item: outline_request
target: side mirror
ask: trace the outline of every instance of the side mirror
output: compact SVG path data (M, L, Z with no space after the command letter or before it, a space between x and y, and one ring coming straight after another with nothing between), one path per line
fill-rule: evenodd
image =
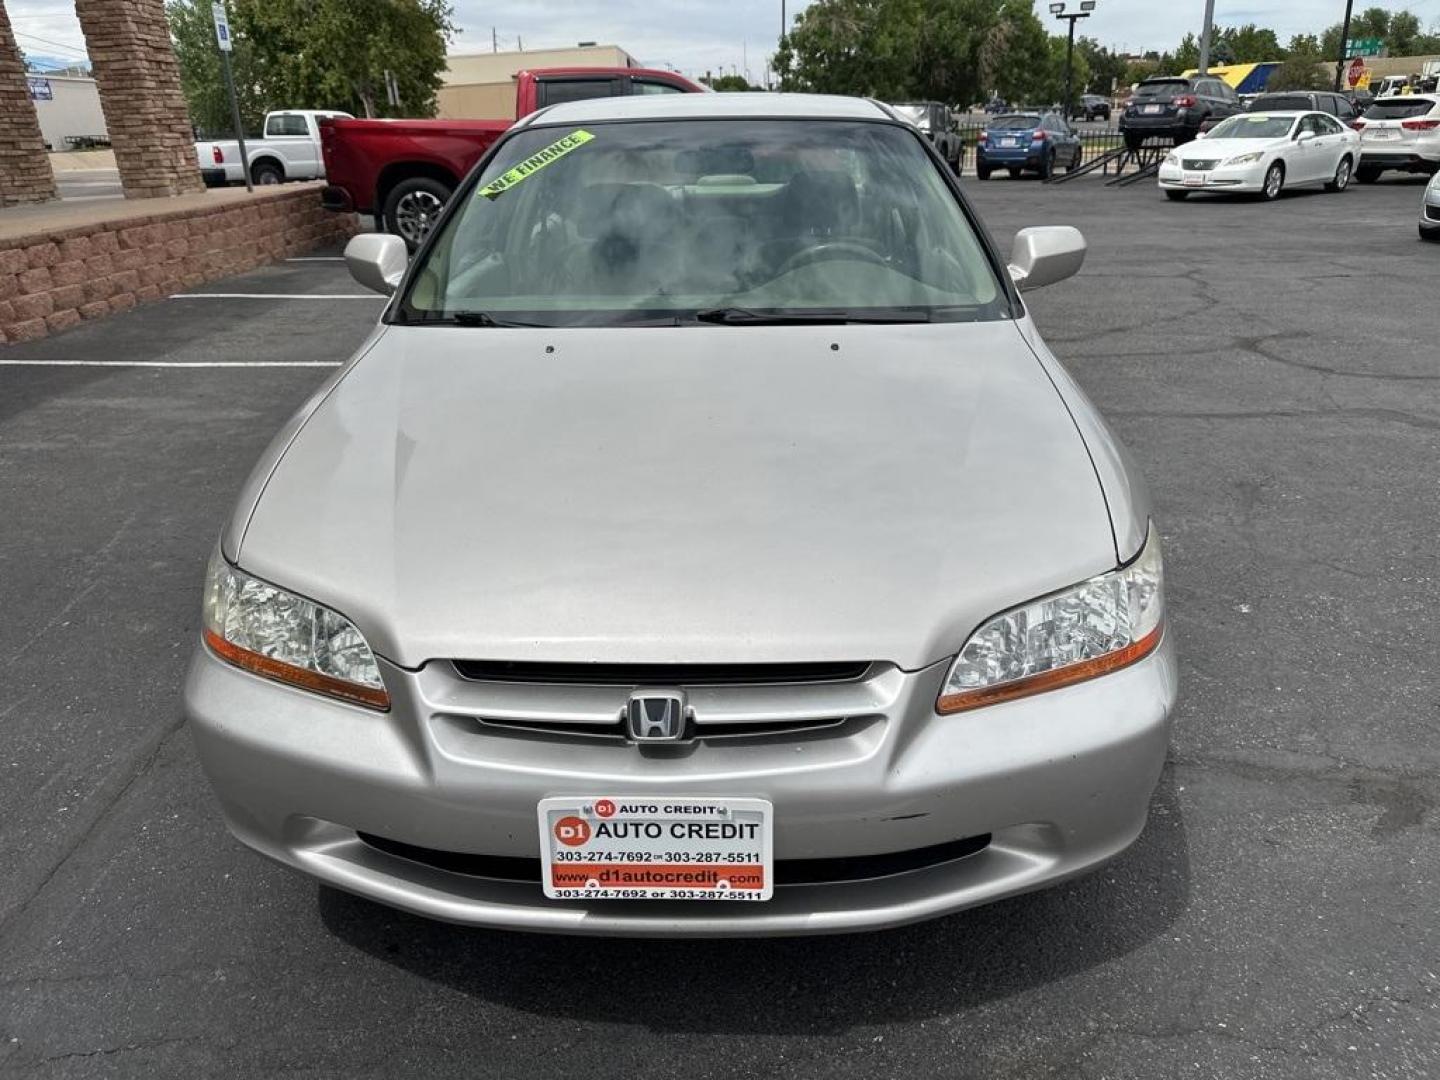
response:
M1087 248L1086 241L1079 230L1070 226L1045 226L1022 229L1016 236L1008 269L1012 279L1019 290L1023 292L1053 284L1074 275L1083 264Z
M344 259L351 275L357 283L376 292L388 295L394 292L402 280L408 266L408 252L404 240L392 234L378 233L362 233L352 237L345 248Z
M1208 132L1204 131L1198 131L1195 137L1197 140L1204 139L1208 136Z
M1316 137L1314 132L1309 130L1297 133L1296 138L1297 143L1303 143L1311 140Z

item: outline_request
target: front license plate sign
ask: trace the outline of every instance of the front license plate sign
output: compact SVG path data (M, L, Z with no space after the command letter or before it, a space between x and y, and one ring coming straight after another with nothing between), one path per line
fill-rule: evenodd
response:
M1205 183L1205 178L1203 173L1185 173L1183 180L1184 186L1197 187L1203 187Z
M772 808L770 802L752 797L614 796L597 797L550 797L538 803L543 889L548 898L566 900L675 900L766 901L773 894Z

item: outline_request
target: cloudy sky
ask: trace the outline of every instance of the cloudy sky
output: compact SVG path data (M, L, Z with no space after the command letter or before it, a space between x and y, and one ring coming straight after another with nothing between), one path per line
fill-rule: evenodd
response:
M620 45L650 65L674 67L691 74L747 67L753 80L760 81L780 27L780 0L454 0L460 33L452 45L454 52L489 51L493 25L503 48L514 48L518 38L526 49L568 45L585 39ZM1187 31L1198 31L1203 14L1204 0L1099 0L1097 12L1081 30L1110 45L1136 51L1172 48ZM83 39L73 13L73 0L3 0L22 49L51 57L82 57ZM1224 25L1253 22L1275 28L1283 41L1294 32L1317 32L1343 16L1343 0L1216 0L1216 20ZM1383 6L1413 10L1427 27L1440 24L1440 0L1410 0ZM787 10L791 16L806 6L807 0L789 0ZM1357 8L1367 7L1376 0L1357 0Z

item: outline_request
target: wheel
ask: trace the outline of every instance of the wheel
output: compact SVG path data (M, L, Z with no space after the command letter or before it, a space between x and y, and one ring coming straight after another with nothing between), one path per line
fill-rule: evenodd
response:
M1142 132L1124 131L1124 140L1126 148L1132 151L1140 150L1147 138Z
M1055 153L1053 150L1046 153L1042 161L1039 171L1039 175L1042 180L1048 180L1053 176L1055 167Z
M1363 165L1355 170L1354 177L1357 182L1363 184L1373 184L1378 180L1381 174L1382 170L1374 167L1367 167Z
M1325 184L1325 189L1330 192L1339 193L1345 191L1349 184L1351 173L1352 164L1349 156L1345 156L1339 161L1333 180Z
M254 185L270 185L279 184L284 181L284 172L278 164L266 160L252 165L251 170L251 180Z
M1434 243L1440 243L1440 227L1433 227L1422 224L1418 228L1419 237L1423 240Z
M984 181L989 179L991 174L991 169L989 165L977 160L976 167L976 173L977 179Z
M1262 197L1267 201L1276 199L1282 193L1284 182L1285 170L1282 162L1276 161L1270 166L1265 175L1262 187Z
M1077 147L1071 161L1066 168L1067 173L1072 172L1079 168L1082 162L1083 156L1083 147Z
M1188 196L1189 192L1178 190L1167 190L1164 191L1166 198L1172 201L1184 201Z
M387 231L400 236L412 252L420 245L442 211L451 193L451 187L438 180L426 177L415 177L401 182L392 189L385 202L383 217Z

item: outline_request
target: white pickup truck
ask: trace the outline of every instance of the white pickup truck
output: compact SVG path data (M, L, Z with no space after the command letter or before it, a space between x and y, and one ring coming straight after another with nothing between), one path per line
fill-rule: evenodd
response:
M329 117L351 118L349 113L330 110L285 110L268 112L265 119L262 139L246 139L249 173L253 184L276 184L288 181L325 178L318 120ZM238 140L196 142L196 154L202 176L208 187L244 182Z

